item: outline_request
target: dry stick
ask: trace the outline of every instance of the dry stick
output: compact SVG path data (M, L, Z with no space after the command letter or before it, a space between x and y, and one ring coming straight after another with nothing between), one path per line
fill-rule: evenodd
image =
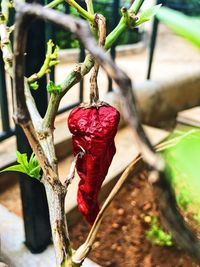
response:
M21 16L17 18L18 22L16 27L24 27L24 31L23 33L27 31L27 23L25 23L28 18L38 16L39 18L48 20L76 34L77 36L82 42L85 47L96 59L99 63L107 72L112 79L117 83L120 88L124 105L124 114L127 120L132 127L137 137L144 159L151 168L155 170L157 176L160 174L160 178L157 183L154 184L155 189L159 197L158 204L170 230L178 243L200 261L200 243L192 231L188 228L178 210L176 204L175 196L164 172L160 171L163 167L160 157L156 154L147 137L146 136L139 119L134 95L132 89L132 85L130 80L125 73L122 72L114 63L111 59L101 48L97 46L96 41L91 36L88 26L85 22L60 13L52 10L48 10L38 5L27 5L29 4L21 5L20 4L16 7ZM15 79L16 92L18 88L19 88L16 82L17 80L22 88L20 92L23 100L23 71L20 73L15 70L18 75ZM22 99L18 101L19 106L26 105ZM17 64L14 66L17 67L23 62L19 59ZM19 39L24 39L26 34L22 34ZM26 108L25 110L24 109L26 115Z

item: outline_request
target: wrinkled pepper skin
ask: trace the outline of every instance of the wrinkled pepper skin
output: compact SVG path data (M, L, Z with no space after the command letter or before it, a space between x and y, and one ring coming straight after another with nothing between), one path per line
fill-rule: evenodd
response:
M86 151L83 157L78 159L76 166L80 179L77 197L78 207L80 211L84 216L87 221L92 225L99 211L98 196L101 186L106 176L116 150L114 140L117 131L120 115L118 111L113 107L108 105L104 105L97 108L96 107L84 108L80 106L77 107L72 110L69 116L68 121L69 130L73 134L72 139L74 151L74 156L81 151L81 147Z

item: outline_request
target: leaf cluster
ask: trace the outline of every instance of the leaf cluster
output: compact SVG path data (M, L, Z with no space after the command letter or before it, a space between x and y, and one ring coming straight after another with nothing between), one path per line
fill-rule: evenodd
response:
M38 180L41 180L41 176L40 171L41 173L41 168L34 153L32 153L32 154L29 161L26 153L21 153L18 151L16 151L17 162L18 164L11 166L2 170L1 171L1 172L12 171L20 172L28 175L29 176Z

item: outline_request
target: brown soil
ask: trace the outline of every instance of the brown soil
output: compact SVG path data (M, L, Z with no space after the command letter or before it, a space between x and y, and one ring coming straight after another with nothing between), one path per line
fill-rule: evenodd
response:
M89 256L91 259L102 266L113 267L196 267L200 266L188 255L175 247L162 247L153 245L146 237L146 232L150 226L145 221L146 216L150 215L157 214L156 207L153 196L151 186L140 176L127 181L122 189L116 198L112 203L102 224L92 250ZM76 248L84 241L90 227L82 220L70 229L71 239L75 248Z

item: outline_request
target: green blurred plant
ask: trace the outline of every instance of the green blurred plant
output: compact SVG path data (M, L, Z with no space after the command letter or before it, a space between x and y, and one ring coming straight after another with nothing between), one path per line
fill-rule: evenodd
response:
M167 142L168 146L166 148L162 153L166 163L166 173L170 180L174 188L177 193L177 197L176 199L179 206L186 210L190 204L194 211L199 209L200 200L199 193L200 180L199 179L199 171L200 159L199 155L200 147L200 131L198 128L182 126L183 127L179 126L179 128L174 130L170 135Z
M195 46L200 49L200 17L191 17L183 14L183 13L165 7L161 7L158 11L156 15L159 20L161 21L174 31L174 32L183 37L193 44Z
M196 214L193 216L193 218L198 225L200 225L200 212Z
M186 211L188 208L188 206L192 203L192 199L191 201L190 195L187 188L185 187L183 187L178 195L176 196L177 204Z
M158 222L158 218L154 216L152 216L151 219L150 229L146 231L146 235L148 239L152 242L152 244L160 246L171 246L175 245L173 243L172 236L164 231L159 225Z

